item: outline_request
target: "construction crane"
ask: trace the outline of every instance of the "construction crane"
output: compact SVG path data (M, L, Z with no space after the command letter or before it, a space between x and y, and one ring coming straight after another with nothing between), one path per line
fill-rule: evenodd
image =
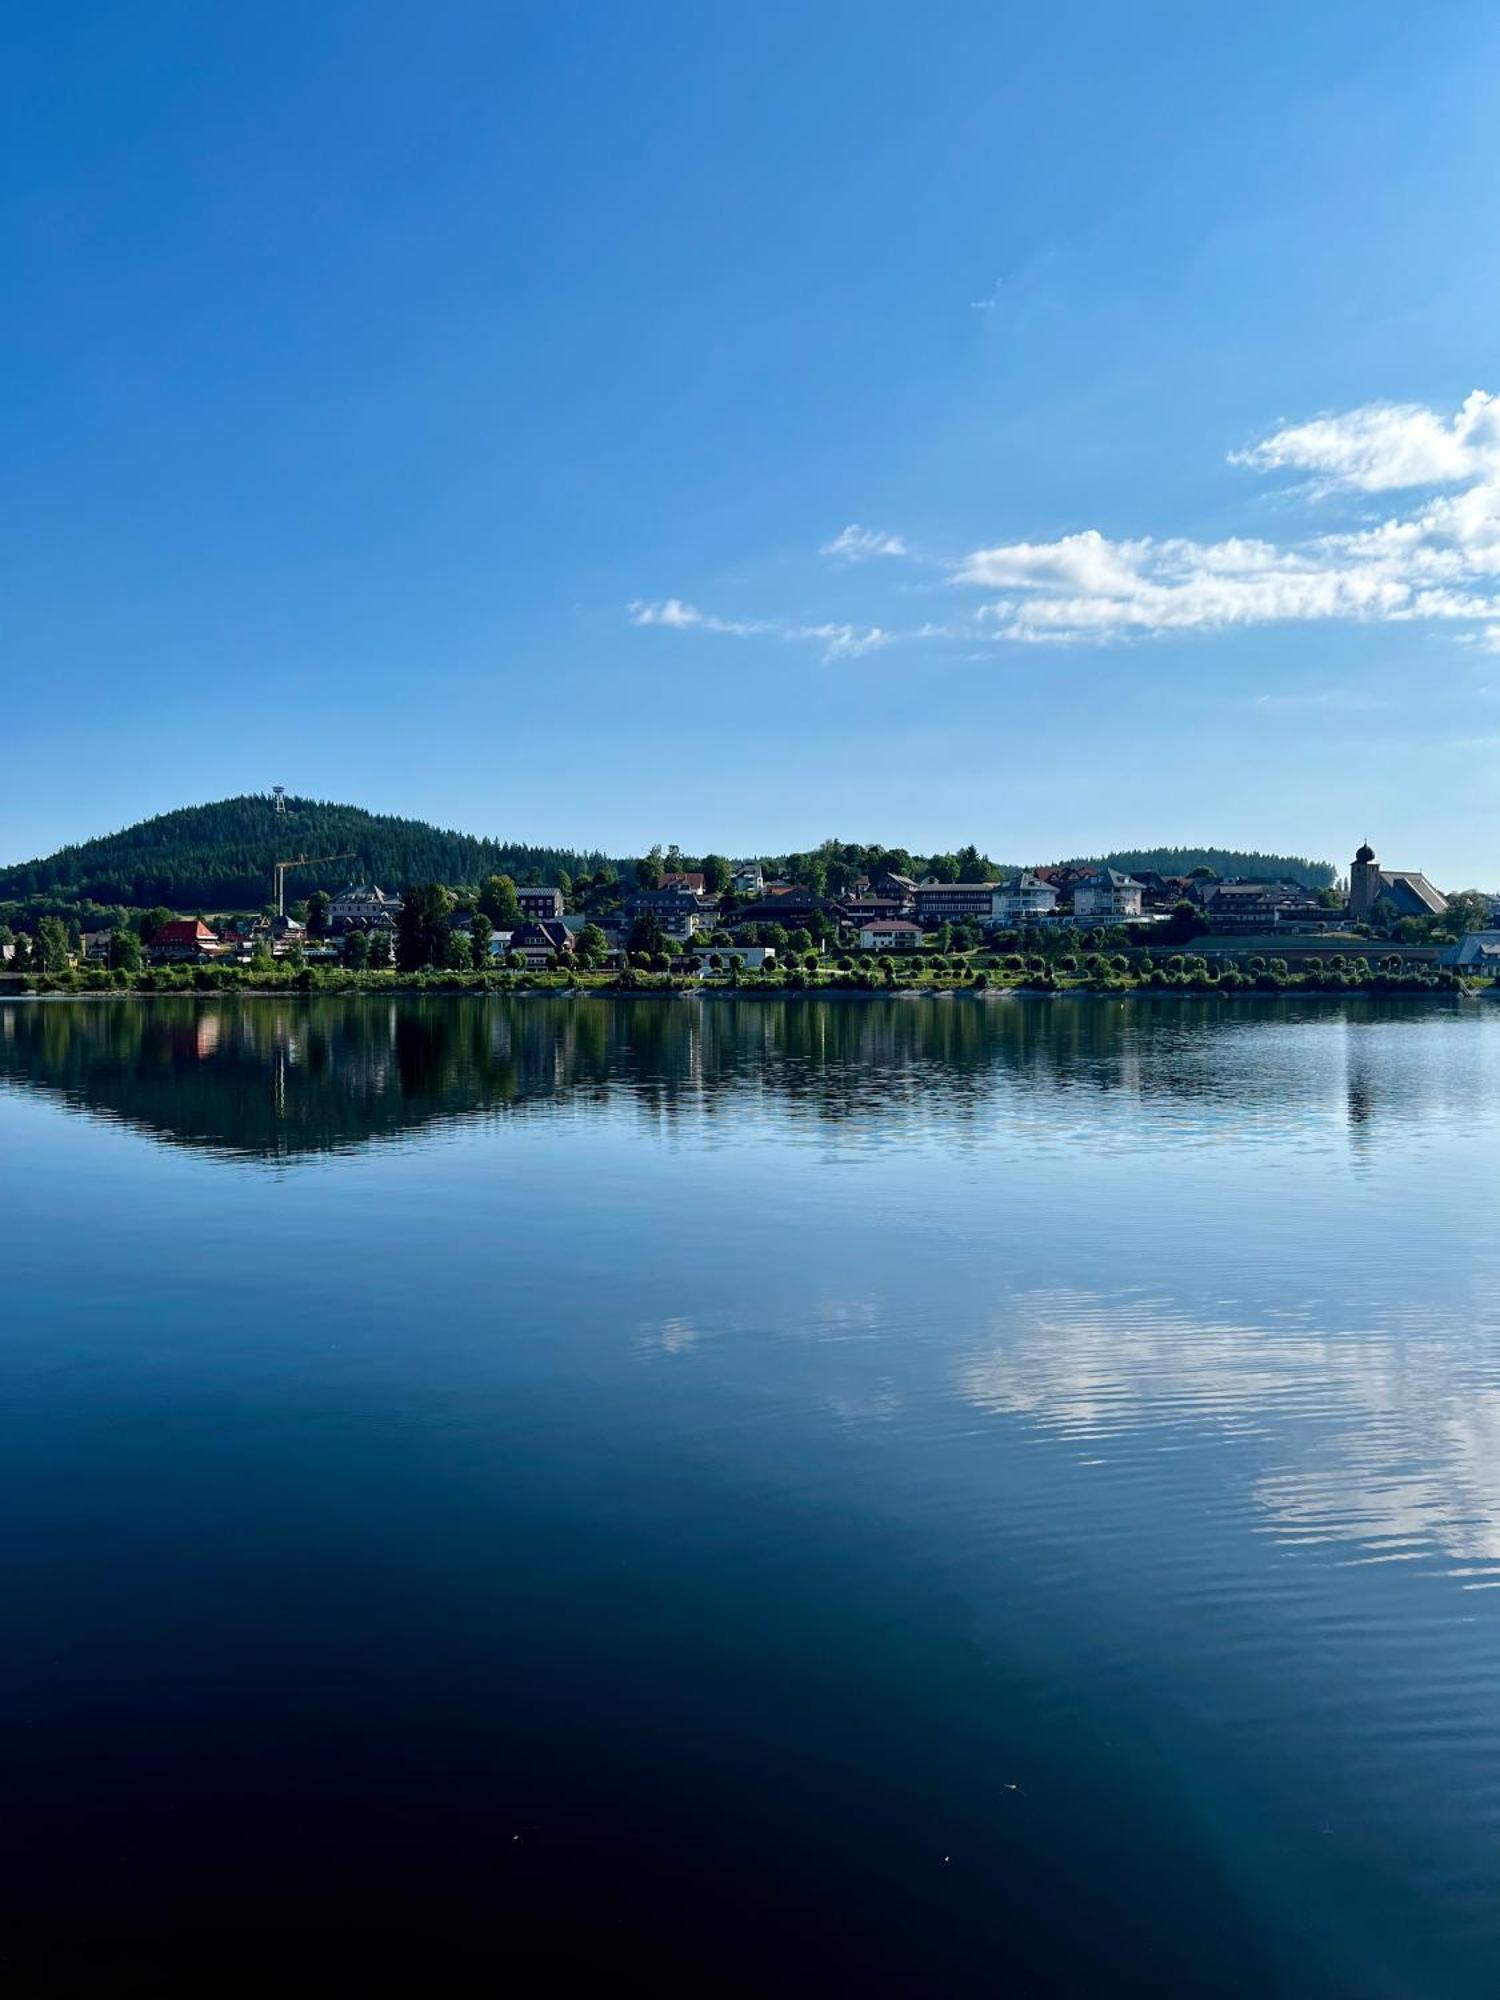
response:
M355 852L349 852L315 857L303 856L273 862L274 898L278 916L285 917L285 879L287 871L306 866L314 866L340 860L357 858Z

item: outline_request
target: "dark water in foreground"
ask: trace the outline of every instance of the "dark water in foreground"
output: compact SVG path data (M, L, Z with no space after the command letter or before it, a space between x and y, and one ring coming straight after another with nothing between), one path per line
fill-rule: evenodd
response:
M637 1983L668 1992L1482 1995L1500 1991L1500 1008L1488 1003L490 1001L11 1003L0 1014L0 1992L223 1992L254 1966L261 1991L363 1990L556 1992Z

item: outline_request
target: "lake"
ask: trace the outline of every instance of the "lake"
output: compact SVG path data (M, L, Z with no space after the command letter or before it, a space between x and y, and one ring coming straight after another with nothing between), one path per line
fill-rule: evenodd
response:
M223 1991L241 1976L355 1992L399 1971L414 1991L556 1991L633 1980L660 1991L1448 1996L1500 1990L1500 1008L1490 1001L556 998L22 1001L0 1005L0 1541L0 1962L15 1993Z

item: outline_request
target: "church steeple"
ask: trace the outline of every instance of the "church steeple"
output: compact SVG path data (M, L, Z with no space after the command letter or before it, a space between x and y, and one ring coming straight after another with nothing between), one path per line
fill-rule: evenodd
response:
M1358 849L1351 866L1348 905L1348 916L1355 922L1367 921L1383 889L1382 874L1372 846L1366 839Z

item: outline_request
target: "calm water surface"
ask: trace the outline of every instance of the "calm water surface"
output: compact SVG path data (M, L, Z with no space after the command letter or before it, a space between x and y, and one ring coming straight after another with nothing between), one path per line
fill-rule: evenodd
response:
M366 1991L400 1968L413 1991L567 1991L644 1980L657 1991L1452 1996L1500 1992L1500 1008L1491 1003L404 1000L0 1004L0 1991L216 1993L263 1963L278 1990Z

